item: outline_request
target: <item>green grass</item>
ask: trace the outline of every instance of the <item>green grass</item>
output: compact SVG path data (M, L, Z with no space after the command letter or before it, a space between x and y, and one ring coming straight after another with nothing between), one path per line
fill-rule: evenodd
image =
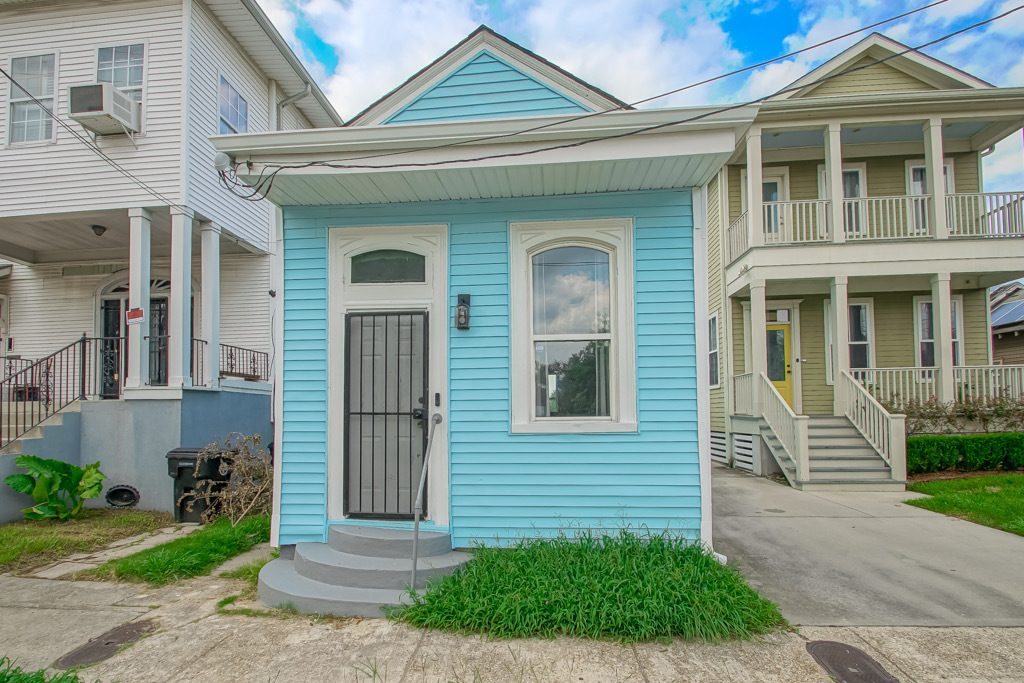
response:
M18 521L0 527L0 573L11 571L22 571L53 562L74 554L96 551L114 541L174 525L173 517L166 513L140 510L86 509L76 519L65 521L54 520Z
M617 536L598 538L584 532L576 539L528 540L508 549L480 548L465 568L456 574L431 583L423 596L414 596L412 605L394 610L390 616L416 626L463 633L483 633L498 638L571 636L614 640L629 643L667 637L707 641L746 637L787 626L776 606L753 591L734 569L722 565L699 546L685 540L661 535L640 536L622 532Z
M77 577L103 580L112 579L145 582L155 586L165 585L177 580L206 574L230 558L269 540L269 519L264 515L243 520L236 527L232 527L228 519L220 519L182 538L122 558L111 560L96 568L77 573Z
M25 672L20 667L16 667L10 659L3 656L0 660L0 683L81 683L81 679L72 672L62 672L47 676L45 669L31 672Z
M908 484L908 490L926 494L932 497L906 501L908 504L1020 535L1024 535L1024 474L1004 474L961 479Z

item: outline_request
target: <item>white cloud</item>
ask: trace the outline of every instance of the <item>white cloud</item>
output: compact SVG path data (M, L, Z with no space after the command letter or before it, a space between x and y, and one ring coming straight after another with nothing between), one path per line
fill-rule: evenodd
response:
M1024 185L1024 141L1020 131L996 145L996 151L983 159L984 192L1020 192Z

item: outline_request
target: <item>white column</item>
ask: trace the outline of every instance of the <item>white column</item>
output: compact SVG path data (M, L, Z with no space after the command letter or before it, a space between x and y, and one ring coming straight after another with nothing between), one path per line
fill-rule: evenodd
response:
M206 341L204 363L204 376L202 380L206 386L216 388L219 384L219 360L220 292L220 228L208 222L201 224L201 266L202 270L201 291L202 338Z
M845 242L844 207L843 203L844 197L842 174L841 129L840 123L830 123L824 131L826 198L830 200L829 213L829 221L831 228L831 237L833 242Z
M827 323L831 325L832 350L833 385L838 387L840 372L850 370L849 355L849 316L848 293L848 278L844 276L834 276L830 284L830 288L832 319ZM839 392L834 392L834 415L842 415L844 410L839 397Z
M193 214L189 209L171 208L171 289L168 314L169 324L168 355L169 353L168 386L174 388L191 386L191 298L192 232Z
M127 346L128 368L124 386L135 389L149 383L149 346L147 338L149 329L151 276L151 212L143 208L128 209L130 230L129 259L129 298L128 307L132 309L141 308L145 313L144 322L127 326Z
M753 379L753 401L755 415L760 415L760 399L761 375L767 373L766 318L766 284L764 280L753 280L750 285L750 294L751 298L750 311L751 329L749 329Z
M747 201L748 223L751 234L750 245L755 246L764 245L764 220L762 204L763 196L761 131L759 126L753 125L746 136L746 156L747 162L746 175L747 185L746 189Z
M932 277L931 287L932 293L932 317L935 359L938 372L936 380L936 396L940 402L948 402L954 400L952 325L950 273L938 273Z
M935 238L940 239L947 239L949 234L946 210L946 202L942 130L942 120L938 117L932 117L924 125L924 141L926 176L926 191L930 198L928 202L928 213L935 231Z

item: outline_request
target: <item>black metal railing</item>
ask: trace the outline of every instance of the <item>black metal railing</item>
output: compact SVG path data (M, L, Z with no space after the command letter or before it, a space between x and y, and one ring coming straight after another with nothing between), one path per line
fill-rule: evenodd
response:
M220 360L219 369L221 377L232 377L255 381L269 381L269 354L267 353L225 344L220 344Z
M0 362L0 379L6 378L30 366L37 361L18 357L5 357Z

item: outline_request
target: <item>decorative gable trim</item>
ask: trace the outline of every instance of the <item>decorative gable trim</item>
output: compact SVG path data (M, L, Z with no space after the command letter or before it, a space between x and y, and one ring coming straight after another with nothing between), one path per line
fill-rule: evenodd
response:
M349 121L347 126L367 126L383 124L484 51L548 88L592 111L604 111L633 108L624 102L585 82L528 50L499 35L486 26L481 26L469 36L436 60Z
M908 50L909 46L877 33L873 33L860 42L824 63L804 76L784 88L787 92L774 96L772 100L794 99L806 96L821 85L820 80L850 68L866 57L876 60L884 59ZM888 60L885 64L937 89L944 90L976 88L993 88L994 86L946 63L915 50Z

